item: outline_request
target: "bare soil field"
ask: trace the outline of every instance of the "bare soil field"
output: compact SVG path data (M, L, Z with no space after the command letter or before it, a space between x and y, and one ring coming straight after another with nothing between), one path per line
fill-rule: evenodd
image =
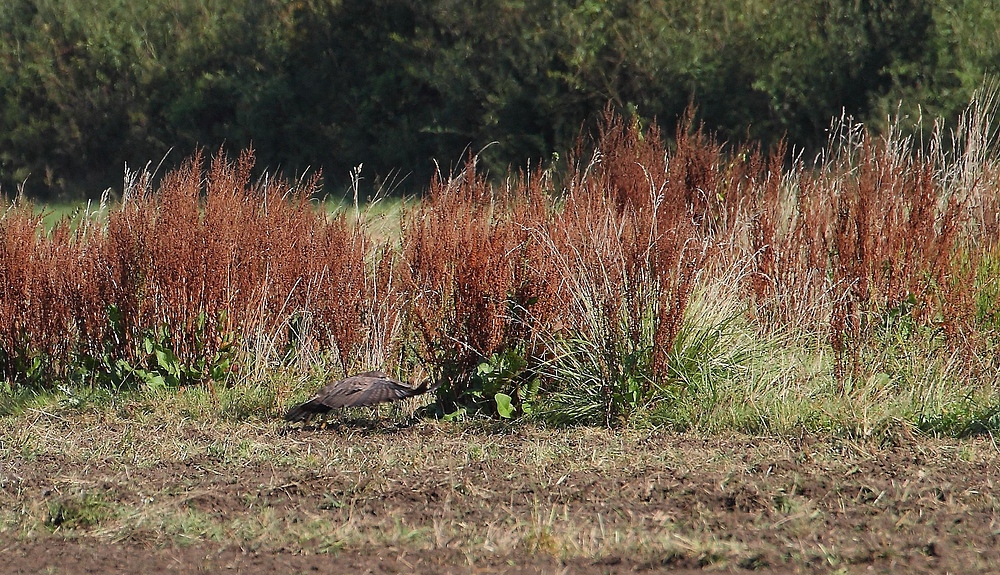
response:
M572 573L671 572L856 573L984 573L1000 571L996 484L1000 453L989 436L955 441L903 436L879 443L836 438L705 437L659 432L497 426L487 424L346 420L324 429L289 428L274 421L238 422L137 412L127 406L112 410L50 412L38 409L0 419L0 572L7 573Z

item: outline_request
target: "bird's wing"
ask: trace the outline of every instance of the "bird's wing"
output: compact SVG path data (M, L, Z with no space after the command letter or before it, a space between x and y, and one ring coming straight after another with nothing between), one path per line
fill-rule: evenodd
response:
M329 385L320 390L316 397L323 405L331 408L365 406L396 400L416 395L416 391L411 387L380 372L369 372L347 378Z

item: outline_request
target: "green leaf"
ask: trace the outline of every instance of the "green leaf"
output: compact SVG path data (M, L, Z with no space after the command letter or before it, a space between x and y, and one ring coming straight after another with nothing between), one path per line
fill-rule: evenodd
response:
M229 371L231 366L231 363L229 359L223 359L212 365L210 372L211 378L215 381L221 381L225 378Z
M110 305L107 310L109 322L113 329L117 332L121 327L121 319L122 317L120 309L115 305Z
M496 402L498 414L505 419L509 419L512 417L514 409L511 403L512 401L512 397L503 393L497 393L494 398Z
M141 369L139 372L145 382L147 388L151 390L162 390L167 388L168 386L167 382L163 375L153 372L147 372Z
M171 358L172 353L168 350L163 348L158 348L155 352L157 363L158 366L165 371L172 374L176 366L175 358Z
M450 413L443 416L443 420L450 422L459 421L464 419L467 413L465 408L462 408Z

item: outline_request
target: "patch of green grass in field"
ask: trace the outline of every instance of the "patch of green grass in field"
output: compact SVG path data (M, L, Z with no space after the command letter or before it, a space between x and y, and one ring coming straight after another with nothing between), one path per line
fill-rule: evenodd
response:
M961 437L977 433L990 433L1000 428L996 381L970 380L955 362L955 358L940 350L913 349L911 361L905 368L887 369L895 359L872 354L857 373L839 380L835 377L832 352L787 341L784 348L757 341L765 349L743 365L744 369L732 376L703 381L694 392L681 394L673 404L661 405L651 413L651 421L678 430L696 430L701 433L723 434L733 432L768 435L827 434L857 438L896 441L920 432L943 436Z
M328 197L323 200L323 206L330 214L337 215L342 213L351 218L358 218L364 222L370 237L377 241L387 241L393 244L399 240L401 232L400 226L402 213L414 206L419 202L416 198L387 197L381 198L355 206L352 199L346 197Z
M99 202L69 202L67 203L49 203L39 204L35 206L36 211L42 215L42 221L46 230L52 230L54 227L65 219L70 222L71 227L76 227L82 219L90 214L96 214L100 208Z
M828 341L797 326L763 332L748 321L745 305L725 283L704 285L695 292L671 356L669 385L651 401L635 406L629 425L713 434L790 435L809 433L881 441L905 441L915 433L958 437L1000 430L1000 382L988 370L974 369L981 377L969 377L968 361L942 343L934 330L916 330L909 326L891 326L860 348L856 368L845 358L847 373L838 378L836 356ZM602 398L576 393L575 403L558 395L555 409L600 410ZM594 363L604 360L598 345L576 351ZM540 399L539 412L545 417L547 408L544 397Z
M18 415L37 404L44 404L49 402L48 393L28 387L20 386L13 387L0 381L0 387L4 388L0 392L0 417L14 415Z
M45 526L51 530L62 529L82 529L96 526L114 516L111 507L101 494L84 491L59 497L49 502L48 507L48 513L45 519Z

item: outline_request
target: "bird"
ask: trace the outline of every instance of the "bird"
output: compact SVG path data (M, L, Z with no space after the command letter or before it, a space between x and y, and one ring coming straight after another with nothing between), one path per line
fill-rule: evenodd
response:
M324 414L336 408L367 406L403 399L432 391L438 386L431 387L429 380L414 386L395 379L380 371L370 371L345 378L329 384L320 389L313 398L288 410L284 418L287 422L308 421L314 416Z

